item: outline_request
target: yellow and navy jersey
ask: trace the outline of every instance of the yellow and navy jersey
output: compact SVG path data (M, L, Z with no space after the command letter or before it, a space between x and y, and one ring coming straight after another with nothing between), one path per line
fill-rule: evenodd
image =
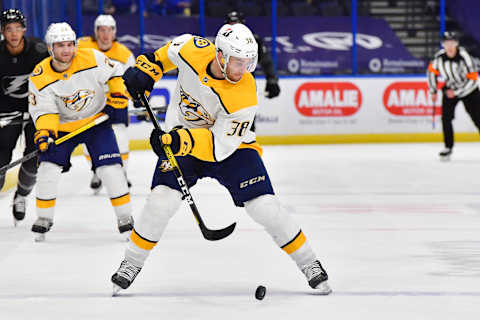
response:
M205 128L209 130L199 130L197 134L193 134L194 144L192 154L201 160L210 161L221 161L227 158L238 148L251 147L261 152L261 148L256 142L255 133L250 130L257 108L257 96L255 80L249 72L245 73L240 81L234 85L226 80L219 80L212 77L206 72L210 62L217 63L215 59L216 50L214 45L205 38L188 34L184 34L174 39L154 53L156 63L160 65L163 73L178 67L178 81L166 114L165 127L167 131L177 126L181 126L188 129Z
M115 40L112 45L112 46L109 50L105 51L100 49L97 42L94 38L90 36L85 36L87 37L82 37L78 39L78 48L91 48L100 51L104 54L110 59L119 63L122 64L124 70L131 66L135 65L135 58L132 52L124 45Z
M56 72L51 66L52 58L50 57L37 64L29 79L29 111L35 123L37 129L46 129L54 131L63 131L70 132L99 116L100 111L105 107L107 96L112 93L126 95L125 86L121 77L123 70L120 64L113 62L101 52L91 49L78 49L70 67L62 72Z

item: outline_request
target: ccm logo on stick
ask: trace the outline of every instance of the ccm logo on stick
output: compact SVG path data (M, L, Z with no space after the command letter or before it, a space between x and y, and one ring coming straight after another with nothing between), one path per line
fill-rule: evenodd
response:
M240 183L240 188L244 188L250 185L254 184L258 182L265 181L265 176L257 176L259 177L255 177Z

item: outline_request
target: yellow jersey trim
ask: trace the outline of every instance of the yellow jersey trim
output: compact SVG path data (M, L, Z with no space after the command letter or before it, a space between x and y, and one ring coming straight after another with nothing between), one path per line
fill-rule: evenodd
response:
M56 135L57 135L59 128L59 124L60 118L59 114L44 114L37 118L37 119L35 123L36 130L40 130L44 129L53 131Z
M195 128L193 129L189 129L191 135L193 139L193 147L190 152L191 155L198 159L205 161L211 162L215 162L214 151L213 137L213 133L209 129L205 128Z
M130 56L133 56L133 53L124 45L115 40L112 44L112 46L108 51L104 51L99 48L98 43L93 37L89 36L85 36L78 39L78 48L90 48L95 49L105 54L108 58L119 62L123 64L127 63Z
M171 41L164 46L160 48L154 52L155 60L155 62L159 62L161 64L162 72L165 73L174 69L178 67L168 58L168 54L167 53L169 48L171 44Z
M30 79L37 89L37 90L41 91L49 85L61 80L68 80L73 74L97 67L97 63L93 49L77 49L76 55L73 59L71 66L63 72L56 72L51 65L52 58L50 57L43 60L36 66L34 70L41 70L41 72L33 72Z

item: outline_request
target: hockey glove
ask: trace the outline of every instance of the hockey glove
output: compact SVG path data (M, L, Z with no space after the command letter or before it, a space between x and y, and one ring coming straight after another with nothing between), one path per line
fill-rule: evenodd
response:
M128 98L120 93L111 93L113 94L107 93L107 103L102 111L109 116L108 123L112 124L115 123L121 123L128 124Z
M163 131L155 128L152 132L150 139L150 142L154 151L158 155L163 154L163 145L169 145L172 151L175 156L184 156L188 155L191 151L193 147L193 137L188 129L175 129L167 133Z
M265 89L266 95L266 97L270 99L276 97L280 94L280 88L278 84L278 80L276 79L272 79L274 80L267 80L267 84Z
M34 135L34 142L40 152L45 152L49 150L53 150L53 148L55 145L54 140L56 137L53 131L51 131L46 129L42 129L37 131L36 131Z
M127 69L122 77L124 81L126 87L133 100L139 100L139 95L143 94L145 91L152 92L154 83L160 79L163 74L160 65L154 62L155 58L153 54L145 54L137 57L135 67L131 67ZM139 104L135 103L135 107Z

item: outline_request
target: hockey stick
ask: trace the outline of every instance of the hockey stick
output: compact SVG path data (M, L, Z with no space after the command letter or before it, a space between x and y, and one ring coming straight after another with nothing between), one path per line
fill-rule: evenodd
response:
M172 167L181 190L183 195L190 207L193 214L196 219L200 229L205 239L212 241L219 240L224 238L230 235L234 230L236 226L236 222L225 228L217 230L208 229L204 223L202 219L195 203L179 166L175 158L169 145L164 145L163 149ZM140 99L148 112L156 129L161 129L158 122L155 118L145 94L141 94Z
M81 127L54 141L55 145L58 145L83 132L94 126L95 126L109 119L108 115L105 114L101 116ZM36 154L40 151L36 150L15 161L0 168L0 175L4 175L7 170L33 158L38 155Z
M138 108L140 109L134 109L128 110L129 114L137 115L146 113L148 111L145 109ZM152 112L163 113L165 113L167 109L167 106L161 106L159 107L151 107Z

